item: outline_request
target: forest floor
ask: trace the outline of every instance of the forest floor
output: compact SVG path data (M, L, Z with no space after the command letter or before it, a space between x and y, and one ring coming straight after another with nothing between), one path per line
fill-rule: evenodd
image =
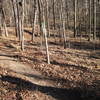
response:
M57 35L54 39L52 35L51 36L48 40L49 45L50 59L51 63L49 66L46 62L46 60L45 43L43 41L43 46L41 47L40 37L36 36L33 43L29 40L31 39L31 34L25 34L25 51L22 52L20 49L20 44L18 40L11 34L10 33L8 38L4 38L0 37L0 100L100 100L100 44L99 42L93 43L95 42L89 42L83 39L80 40L79 38L76 39L70 38L69 43L70 41L70 48L63 49L62 39L61 41Z

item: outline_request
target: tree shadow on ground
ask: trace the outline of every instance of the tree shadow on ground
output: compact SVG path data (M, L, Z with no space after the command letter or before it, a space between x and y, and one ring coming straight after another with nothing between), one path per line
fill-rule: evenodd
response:
M39 62L37 63L41 62L37 59L29 57L19 55L15 54L0 54L0 56L11 57L9 58L14 58L18 60L23 61L22 59L24 59L22 58L35 62ZM15 61L17 60L12 60ZM4 60L6 60L5 58Z
M96 59L100 59L100 51L98 52L94 51L96 52L90 54L90 57Z
M33 33L28 30L24 29L24 32L29 33L27 34L32 35L32 34ZM35 33L35 34L33 35L38 36L40 35Z
M54 59L51 63L51 64L58 65L62 67L70 67L80 70L85 71L89 71L88 68L81 66L75 65L64 63L60 63L55 60Z
M34 78L40 81L43 80L44 81L53 82L57 84L58 83L60 83L62 86L62 82L64 85L65 83L69 85L70 86L72 85L70 84L74 84L72 83L79 85L82 83L76 82L72 81L74 80L70 81L70 80L57 77L52 76L54 77L51 76L50 78L50 76L38 75L26 73L18 73L24 75L27 77Z
M33 33L28 30L24 29L24 33L25 32L31 35L33 35L31 34Z
M0 80L14 84L16 84L16 88L15 89L11 89L13 90L22 91L20 90L25 90L36 91L34 90L39 91L48 95L49 95L58 100L100 100L100 96L95 93L95 91L92 91L91 89L91 91L87 89L76 88L68 89L64 88L60 88L50 87L37 85L32 83L28 81L26 81L22 79L16 77L6 76L2 76L0 79Z
M98 43L92 43L91 41L91 43L87 41L88 42L80 41L82 42L73 41L69 41L70 45L70 48L80 50L100 50L100 44ZM53 42L54 41L49 41L49 44L52 45L63 46L63 43Z
M70 41L71 47L71 48L81 50L79 49L88 50L100 50L100 44L94 43L90 42L92 43L88 42L81 41L81 42L74 41Z

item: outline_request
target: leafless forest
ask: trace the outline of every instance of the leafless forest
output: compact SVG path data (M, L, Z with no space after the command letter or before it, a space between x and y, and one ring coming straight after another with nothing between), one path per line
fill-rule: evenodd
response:
M100 0L0 0L0 100L100 100Z

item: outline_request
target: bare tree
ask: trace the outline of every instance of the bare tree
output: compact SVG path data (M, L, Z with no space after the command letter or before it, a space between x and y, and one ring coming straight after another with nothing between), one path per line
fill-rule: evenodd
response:
M19 37L19 30L18 27L19 29L18 22L18 13L17 9L18 11L17 6L17 1L15 0L11 0L12 2L13 10L15 23L16 36L17 37Z
M3 7L3 1L0 1L0 7L1 5L0 10L0 23L1 21L0 25L0 29L1 31L3 26L4 28L6 38L7 36L8 38L8 34L6 22L6 18L5 11ZM2 35L2 32L1 33Z
M32 42L34 39L34 31L36 23L37 15L38 10L37 9L37 4L36 0L34 0L33 5L33 16L32 29Z
M47 58L47 63L50 64L50 59L49 55L48 44L47 35L46 22L46 16L45 15L46 11L44 7L46 6L44 4L43 9L43 20L42 27L45 39L46 52Z
M96 41L96 5L97 1L96 3L97 0L93 0L93 10L94 8L93 13L94 17L92 18L94 18L93 23L94 24L93 31L93 37Z
M74 0L74 37L76 37L77 33L77 0Z
M91 0L89 0L89 30L88 41L92 40L91 39Z
M20 1L12 0L13 8L15 21L15 25L16 29L15 27L16 31L16 35L18 36L21 43L21 49L24 50L24 0L18 0Z

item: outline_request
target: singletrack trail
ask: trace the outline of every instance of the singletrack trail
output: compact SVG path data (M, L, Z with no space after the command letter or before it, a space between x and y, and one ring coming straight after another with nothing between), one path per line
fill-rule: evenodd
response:
M45 78L41 73L31 68L28 64L24 64L16 60L15 58L7 57L3 55L4 56L0 56L0 67L4 68L16 73L17 74L19 74L27 78L28 80L29 81L30 81L35 84L42 86L53 86L51 87L55 86L55 83L51 80L49 78Z

